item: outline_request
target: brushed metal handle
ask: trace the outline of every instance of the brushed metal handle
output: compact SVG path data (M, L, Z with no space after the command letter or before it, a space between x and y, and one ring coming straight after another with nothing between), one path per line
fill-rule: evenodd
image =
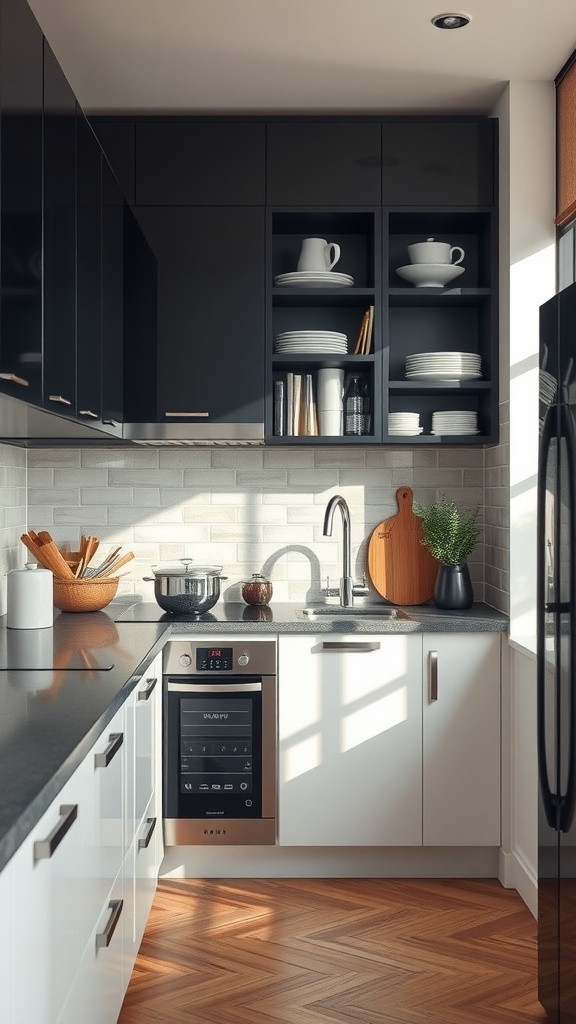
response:
M103 768L107 767L123 744L123 733L114 733L109 736L109 743L104 751L96 754L94 760L96 768Z
M35 861L52 858L51 857L76 819L78 812L78 804L73 805L61 805L59 811L61 816L60 820L46 839L35 841L33 851Z
M206 418L210 416L210 412L198 412L192 411L184 412L166 411L164 415L167 417L192 418Z
M147 680L148 686L143 690L138 691L137 697L138 701L147 701L151 696L154 690L157 683L157 678L155 677Z
M438 700L438 656L437 651L428 651L428 658L429 682L429 699L430 703L434 702Z
M138 840L138 850L146 849L149 845L155 829L157 819L155 818L147 818L146 821L147 829L144 836Z
M85 410L78 410L78 415L80 416L84 416L94 418L98 418L98 414L92 411L92 410L87 409Z
M103 421L102 421L104 425L109 425L114 427L118 427L119 425L117 422L112 419L103 419Z
M380 649L380 642L322 642L322 651L337 651L360 652L368 652Z
M72 406L72 401L63 396L59 395L49 395L49 400L55 402L69 406Z
M96 935L96 949L107 948L110 944L121 914L123 907L123 899L109 901L109 906L111 913L105 928L103 932Z
M21 386L29 386L29 381L13 373L0 373L0 378L17 384Z

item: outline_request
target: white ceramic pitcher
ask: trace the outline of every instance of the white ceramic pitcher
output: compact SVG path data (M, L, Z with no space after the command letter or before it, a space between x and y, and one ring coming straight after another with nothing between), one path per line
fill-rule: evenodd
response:
M465 252L460 246L452 246L448 243L435 241L432 237L423 242L415 243L408 246L408 252L410 260L412 264L447 264L458 265L464 260ZM459 258L454 260L452 258L455 253L460 253Z
M301 251L297 266L298 271L324 273L331 270L340 258L340 246L335 243L329 243L323 238L304 238L302 242Z

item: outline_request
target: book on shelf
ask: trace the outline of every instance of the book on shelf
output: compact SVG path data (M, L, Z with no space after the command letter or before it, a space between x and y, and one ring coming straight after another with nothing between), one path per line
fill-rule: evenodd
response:
M287 373L285 379L279 379L274 382L274 436L316 436L319 432L316 393L316 382L313 374L300 374L291 371Z
M286 428L285 407L285 394L286 382L282 379L274 380L274 427L273 432L275 436L284 436Z
M362 320L360 329L354 351L354 355L362 354L362 349L368 321L369 315L369 309L364 314Z
M374 322L374 306L370 304L368 311L367 323L364 338L363 348L361 354L367 355L371 352L372 345Z
M293 372L288 372L286 379L286 435L291 436L294 434L293 426L294 424L294 384L293 380L294 376Z

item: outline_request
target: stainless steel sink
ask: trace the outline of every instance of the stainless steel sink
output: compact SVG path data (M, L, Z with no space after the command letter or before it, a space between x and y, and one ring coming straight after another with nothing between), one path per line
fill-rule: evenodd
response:
M319 617L328 618L367 618L365 617L384 619L408 619L408 615L398 608L386 605L359 605L348 608L339 606L319 605L296 610L297 618L306 619Z

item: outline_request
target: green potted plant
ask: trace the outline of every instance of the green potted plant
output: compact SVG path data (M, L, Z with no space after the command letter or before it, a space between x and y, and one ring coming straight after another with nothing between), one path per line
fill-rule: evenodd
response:
M478 541L482 531L478 524L479 506L472 510L463 510L458 507L457 503L441 495L440 499L425 506L418 502L414 502L414 511L422 520L422 543L430 553L440 563L435 583L433 599L436 606L443 609L465 609L470 607L473 601L473 593L468 566L466 560Z

